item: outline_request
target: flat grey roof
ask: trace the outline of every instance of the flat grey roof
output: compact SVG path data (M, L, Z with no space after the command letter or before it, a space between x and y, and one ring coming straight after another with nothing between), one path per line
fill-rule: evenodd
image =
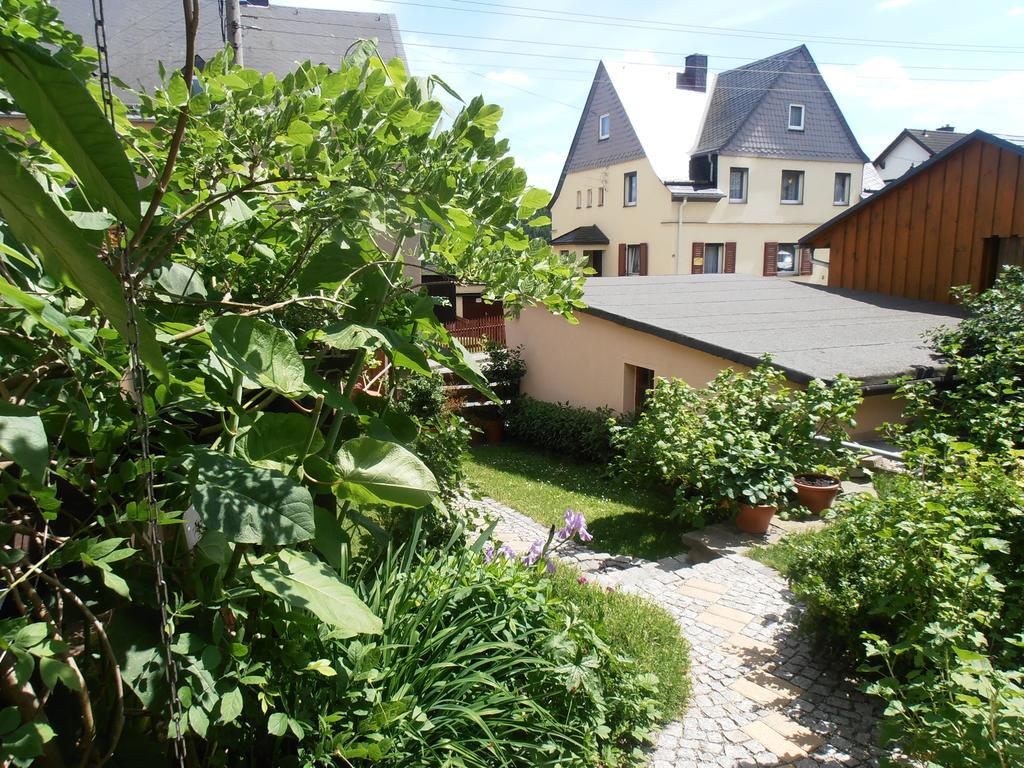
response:
M883 384L900 375L926 378L944 374L946 366L934 357L922 335L935 327L955 325L963 314L957 307L872 293L805 284L779 278L732 274L638 277L592 278L587 280L584 299L588 307L584 312L752 367L765 353L794 382L805 383L816 378L830 381L842 372L868 386Z

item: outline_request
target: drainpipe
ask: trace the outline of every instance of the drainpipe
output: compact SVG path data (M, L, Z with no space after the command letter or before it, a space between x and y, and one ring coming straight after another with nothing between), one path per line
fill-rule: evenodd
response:
M682 274L683 252L683 210L688 198L684 197L680 203L678 211L677 236L677 250L676 275Z

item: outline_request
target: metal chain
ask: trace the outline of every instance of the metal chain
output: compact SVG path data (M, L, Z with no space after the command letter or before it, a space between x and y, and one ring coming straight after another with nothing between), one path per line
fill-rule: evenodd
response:
M126 252L124 226L118 224L116 246L119 253L120 273L127 310L127 336L130 361L129 374L145 480L145 496L151 557L155 570L155 591L161 619L161 636L166 663L165 674L169 689L169 709L174 731L173 742L175 757L180 768L186 766L186 745L183 726L183 709L178 693L178 667L172 648L174 631L169 611L170 600L165 575L165 562L155 494L155 470L150 447L150 421L145 407L146 375L140 353L140 331L136 316L137 298L135 279ZM98 56L100 86L105 114L113 127L115 116L104 21L103 0L92 0Z

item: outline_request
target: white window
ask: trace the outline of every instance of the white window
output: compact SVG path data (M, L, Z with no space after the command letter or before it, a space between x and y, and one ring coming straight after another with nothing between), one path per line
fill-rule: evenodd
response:
M605 189L606 188L602 187L598 189L598 206L603 207L605 203Z
M851 174L847 173L836 173L834 185L834 205L840 205L844 206L850 204L851 182Z
M587 190L587 207L589 208L593 207L593 189L591 188Z
M638 197L637 178L637 172L624 173L624 206L636 206Z
M798 261L799 247L797 243L778 243L777 270L779 275L783 275L796 274L799 266Z
M605 140L610 137L610 114L604 114L599 117L599 141Z
M636 275L640 275L641 271L640 245L627 245L626 254L626 276Z
M737 168L735 167L730 169L730 182L729 203L747 203L748 168Z
M578 190L576 200L576 208L578 209L582 208L582 190Z
M804 119L805 107L801 104L790 104L788 110L788 130L804 131Z
M706 274L716 274L724 272L724 248L723 244L715 244L705 243L704 248L704 259L703 272Z
M782 204L802 204L803 196L804 172L800 171L782 170L781 197Z

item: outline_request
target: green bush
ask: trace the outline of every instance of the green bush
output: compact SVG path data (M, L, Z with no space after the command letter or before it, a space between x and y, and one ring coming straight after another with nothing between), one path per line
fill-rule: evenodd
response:
M834 524L815 536L795 543L787 567L794 593L806 606L805 623L820 639L856 661L867 662L875 676L870 690L889 699L887 737L898 739L906 752L931 764L967 766L1018 765L1024 757L1024 566L1024 462L1019 455L1008 473L1006 463L978 459L974 452L963 453L960 471L929 480L907 478L887 484L882 497L855 496Z
M849 453L840 445L862 399L857 383L842 376L829 385L815 379L802 390L789 386L782 372L772 367L767 357L753 370L740 374L728 368L701 390L676 379L659 379L642 412L633 425L612 427L613 445L619 455L616 467L625 474L640 480L659 482L677 490L677 515L688 524L699 524L729 514L729 503L776 504L793 488L794 474L839 466L849 461Z
M566 403L552 403L535 399L525 395L518 398L506 409L505 418L506 435L513 440L562 455L595 462L607 462L613 455L609 422L616 417L611 408L591 410Z
M384 621L383 635L347 641L314 624L255 649L261 655L288 660L269 667L267 680L256 684L288 724L279 739L267 740L266 726L256 725L249 748L275 755L274 764L378 766L611 766L642 765L641 747L660 718L656 678L593 629L585 611L558 597L558 588L538 569L499 559L487 565L470 550L434 552L410 567L403 566L403 556L393 554L361 590L360 596ZM273 615L258 620L273 623Z
M560 566L553 577L554 593L575 608L580 618L589 623L614 652L634 659L638 671L656 676L658 681L657 698L665 720L683 714L690 689L689 678L689 647L675 618L664 609L639 596L608 589L589 581L576 570L567 566Z
M949 386L937 387L931 382L904 382L899 394L906 399L905 413L909 424L890 426L891 437L911 451L911 458L923 464L940 467L945 463L952 442L969 442L984 452L1005 453L1015 448L1024 448L1024 269L1014 267L1005 269L992 289L977 295L965 288L956 292L969 314L956 328L937 331L932 336L932 345L937 354L948 362L953 378Z

